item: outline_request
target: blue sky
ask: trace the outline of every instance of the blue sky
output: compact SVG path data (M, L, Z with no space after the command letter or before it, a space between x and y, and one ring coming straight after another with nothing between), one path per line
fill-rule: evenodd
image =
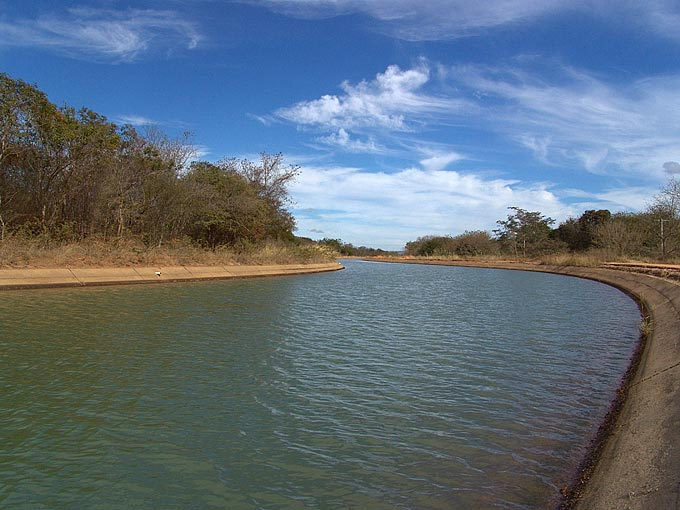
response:
M475 229L492 230L511 206L537 210L560 221L591 209L642 210L669 177L680 174L680 8L678 0L571 0L488 0L484 2L462 0L162 0L118 1L0 0L0 71L40 86L54 103L89 107L119 124L157 125L170 134L191 130L202 159L215 161L227 156L257 158L260 152L283 152L287 162L301 165L301 174L291 189L299 236L339 238L355 244L401 250L405 242L427 234L456 234Z

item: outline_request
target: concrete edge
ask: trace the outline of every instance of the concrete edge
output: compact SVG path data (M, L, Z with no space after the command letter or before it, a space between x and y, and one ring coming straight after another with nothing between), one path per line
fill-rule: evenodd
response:
M118 285L186 282L208 280L221 280L300 275L335 271L345 269L339 262L331 263L297 264L258 266L187 266L157 267L94 268L22 269L0 269L0 290L7 290Z
M563 498L557 505L562 509L572 508L592 510L609 509L680 509L680 408L678 396L680 392L680 285L657 277L613 269L558 266L508 262L490 262L424 261L405 259L376 259L368 261L471 267L548 273L594 280L614 287L626 293L638 303L643 317L651 321L650 331L643 335L608 413L570 485L562 491Z

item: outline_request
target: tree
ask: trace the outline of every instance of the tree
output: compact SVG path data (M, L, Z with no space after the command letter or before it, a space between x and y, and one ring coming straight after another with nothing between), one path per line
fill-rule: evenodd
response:
M183 181L188 184L192 210L188 226L188 233L196 241L211 248L226 244L233 244L239 241L257 242L264 236L267 217L265 203L257 196L257 192L242 175L216 165L205 162L193 163Z
M267 208L268 221L266 227L265 236L269 238L293 240L292 232L295 228L295 222L294 218L287 208L291 202L288 192L288 187L299 174L300 168L295 165L284 165L283 155L279 153L272 155L265 153L261 153L259 162L255 163L246 159L240 160L223 160L220 164L223 168L228 168L243 176L255 190L257 194L264 202Z
M593 240L594 246L607 250L613 255L618 257L631 256L640 256L646 254L646 243L648 228L647 229L648 221L643 215L628 213L618 213L613 215L609 221L600 224L595 227L593 231Z
M516 207L509 207L514 213L507 216L507 220L497 220L499 228L494 230L497 239L504 245L510 248L517 257L521 250L522 256L533 256L551 249L550 235L551 231L551 226L556 221L551 218L543 216L540 212L532 212Z
M94 206L101 182L101 175L105 174L120 142L115 126L107 121L105 117L85 108L78 110L66 106L58 108L48 100L44 93L20 80L14 80L5 75L0 75L0 200L4 208L12 207L12 223L38 222L44 232L68 222L83 236L93 230ZM2 209L2 224L7 225L5 210Z
M673 176L655 197L647 212L651 215L654 225L652 228L657 234L660 246L661 258L663 259L668 255L676 251L680 243L680 182Z
M449 256L455 254L455 245L452 237L448 236L442 236L430 235L417 238L417 239L406 244L405 250L408 255L421 256Z
M319 239L318 244L329 247L334 251L340 254L343 248L344 244L341 239L324 238L320 240Z
M154 156L162 160L165 166L177 176L181 175L188 170L190 161L195 157L197 153L193 138L193 133L186 130L177 137L173 138L170 137L156 126L151 126L146 129L144 137L145 145L149 151L152 151Z
M571 251L585 251L593 245L593 239L594 231L597 226L608 222L611 218L611 213L607 210L586 210L578 219L570 218L558 226L555 232L555 237L566 244Z
M296 165L285 165L281 154L270 155L263 153L258 161L226 159L216 164L199 162L189 165L196 154L191 133L185 132L174 139L153 126L142 135L129 125L119 127L88 108L57 107L36 87L0 73L0 241L9 233L20 231L27 235L39 236L47 242L67 236L81 238L95 234L139 237L149 244L160 244L170 237L189 235L199 243L213 248L220 244L234 244L241 241L254 242L269 238L293 240L294 219L288 208L291 202L287 188L300 171Z
M484 231L465 231L464 233L454 237L453 242L454 250L457 255L465 257L468 256L481 256L493 254L498 251L497 245L488 232Z

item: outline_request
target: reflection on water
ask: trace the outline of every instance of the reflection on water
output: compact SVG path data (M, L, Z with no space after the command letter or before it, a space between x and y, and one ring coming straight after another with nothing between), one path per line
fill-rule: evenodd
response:
M395 265L348 261L346 272L289 278L154 286L5 292L0 295L0 503L3 508L427 508L541 508L550 502L575 466L611 399L637 339L638 312L634 303L617 290L592 282L552 275L464 268Z

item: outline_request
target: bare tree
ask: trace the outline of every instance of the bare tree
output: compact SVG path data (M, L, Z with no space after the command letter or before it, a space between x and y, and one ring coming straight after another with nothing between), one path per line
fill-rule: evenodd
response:
M648 212L652 217L655 224L654 229L657 233L658 238L660 242L660 250L662 259L676 251L680 243L680 182L674 175L661 189L659 194L654 197L652 204L648 207Z

